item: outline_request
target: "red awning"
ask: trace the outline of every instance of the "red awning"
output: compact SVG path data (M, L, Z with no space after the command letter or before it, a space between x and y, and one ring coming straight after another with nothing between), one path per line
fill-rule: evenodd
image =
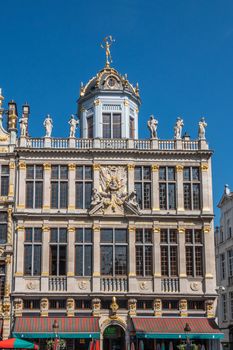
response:
M159 318L153 317L133 317L132 319L134 328L136 332L137 338L180 338L180 339L188 337L192 338L205 339L214 339L222 338L223 336L214 320L203 317L163 317ZM190 328L190 332L185 332L185 327L188 322Z
M58 335L67 338L93 338L98 339L100 331L99 328L99 318L93 317L29 317L20 317L16 318L14 326L13 335L17 337L30 338L47 338L54 337L53 323L56 320L58 324Z

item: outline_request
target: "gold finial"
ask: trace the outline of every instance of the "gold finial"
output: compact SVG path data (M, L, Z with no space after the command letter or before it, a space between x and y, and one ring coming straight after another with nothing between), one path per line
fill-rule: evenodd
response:
M111 35L104 37L102 44L101 42L101 48L105 49L106 59L106 67L109 67L110 65L111 62L112 64L112 59L111 55L110 48L113 42L115 42L115 41L112 37Z

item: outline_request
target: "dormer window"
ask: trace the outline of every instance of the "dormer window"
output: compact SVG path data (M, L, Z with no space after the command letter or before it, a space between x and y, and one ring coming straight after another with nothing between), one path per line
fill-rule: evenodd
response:
M93 135L93 115L91 115L87 117L87 138L91 138L91 140L94 136Z
M103 138L121 138L121 114L119 113L103 113Z

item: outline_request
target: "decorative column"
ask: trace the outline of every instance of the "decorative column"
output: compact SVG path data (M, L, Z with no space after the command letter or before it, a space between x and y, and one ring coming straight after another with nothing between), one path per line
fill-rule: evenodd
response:
M25 195L26 191L25 187L26 173L26 164L24 161L20 161L18 165L19 172L18 181L19 196L18 201L17 209L19 209L21 210L25 208Z
M206 314L207 318L213 318L215 317L214 302L213 300L208 300L206 301L205 302L205 306Z
M135 165L133 164L128 164L128 192L129 194L133 192L135 190L134 181L134 173Z
M51 172L51 164L47 163L44 163L43 165L44 169L44 173L43 190L43 210L45 211L49 211L50 207L50 190Z
M129 316L136 316L137 310L137 300L132 298L133 299L129 299L128 302L128 312Z
M12 225L13 225L12 220L12 208L10 207L8 207L7 214L8 212L8 216L7 231L7 244L11 246L12 244L13 239L12 239L13 234Z
M23 299L19 298L15 298L14 301L14 313L15 317L22 317L23 307Z
M187 300L185 299L181 299L179 302L179 306L180 316L183 317L187 317L188 315L188 309Z
M129 117L129 103L128 99L125 99L124 102L123 110L123 114L124 118L122 118L122 138L129 138L129 124L130 126Z
M94 102L94 115L93 120L94 126L93 124L94 132L94 138L101 138L102 136L102 123L101 108L101 104L100 99L95 99Z
M178 245L178 255L179 259L178 261L179 267L178 265L179 277L180 291L181 293L185 293L186 291L186 283L187 279L186 268L186 261L185 242L185 228L180 226L178 228L178 236L179 234L178 240L179 244Z
M93 281L92 286L93 292L100 292L101 289L100 284L100 227L98 223L94 223L93 228L93 245L94 249L93 250L93 267L94 269L93 274L93 278L92 276Z
M74 316L75 304L75 300L72 298L68 298L66 301L66 309L67 315L68 317L72 317Z
M9 199L13 200L14 195L15 179L15 164L14 160L11 160L9 164L9 191L8 193Z
M98 317L100 316L101 308L101 299L97 298L93 298L95 299L92 299L92 314L94 317Z
M211 170L209 166L210 165L210 161L209 164L207 162L201 164L201 181L202 205L202 212L204 213L212 211L212 189L211 174Z
M128 228L129 242L129 251L128 258L129 256L128 275L128 284L129 286L128 291L131 292L135 292L137 291L137 287L136 282L137 284L136 275L136 259L135 244L136 238L135 240L136 232L136 228L134 224L130 224Z
M7 339L9 337L10 333L10 324L11 306L10 299L11 271L11 262L12 260L10 255L8 254L5 259L5 266L6 268L5 279L4 296L2 308L3 314L3 326L2 337L3 339Z
M205 269L204 274L203 274L205 278L205 291L207 295L208 293L212 294L216 287L216 285L215 264L213 262L215 261L215 257L214 236L214 231L213 224L212 222L210 223L204 223L203 229L204 241L204 252L203 256L205 256L205 263L203 264Z
M184 201L183 184L183 165L177 165L176 168L177 186L177 212L184 211Z
M95 164L97 163L93 164L93 189L97 189L98 192L100 187L99 174L100 168L100 164Z
M153 164L151 167L152 177L152 211L158 211L160 210L159 197L159 167L157 164Z
M68 197L68 210L70 211L74 211L75 209L75 175L76 165L73 163L72 163L68 165L69 169L69 180L68 188L69 192Z
M43 237L42 242L43 242L42 249L42 263L41 282L41 291L46 292L48 291L48 287L49 267L49 254L50 228L44 224L42 227L42 233Z
M40 302L40 316L45 317L49 316L48 315L49 302L47 298L42 298Z
M154 292L156 293L160 293L161 291L161 259L160 240L160 229L158 226L159 223L158 222L154 222L153 231L153 244L154 242L153 249L153 255L154 259L153 263L154 267Z
M74 268L75 254L75 227L68 226L68 254L67 271L67 276L69 277L73 277L75 274ZM69 291L69 288L68 289Z
M16 231L17 229L16 236L17 252L16 269L15 276L23 276L24 257L24 237L25 231L24 226L17 226Z
M157 298L156 298L153 303L154 315L154 316L159 317L163 316L162 315L162 300Z

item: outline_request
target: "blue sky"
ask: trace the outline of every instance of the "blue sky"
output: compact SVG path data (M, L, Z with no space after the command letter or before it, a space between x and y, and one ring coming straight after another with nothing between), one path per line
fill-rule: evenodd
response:
M104 64L104 53L99 44L104 36L112 34L116 41L112 50L113 66L121 73L127 73L130 81L134 83L139 82L142 105L140 112L140 137L149 137L145 122L152 112L159 120L159 137L163 139L173 138L173 126L177 116L182 116L185 123L184 129L195 139L197 132L197 125L201 116L205 116L208 123L207 137L211 147L215 151L213 159L214 193L215 207L222 194L224 184L228 183L233 188L233 163L231 155L233 150L233 5L232 0L97 0L82 1L76 0L42 0L38 1L26 0L1 0L0 5L1 9L0 16L1 49L0 60L0 85L3 89L6 102L13 98L17 103L20 110L23 103L27 100L31 107L30 135L35 136L43 136L44 132L42 124L46 114L50 113L54 121L54 136L68 136L68 121L70 114L76 112L76 100L78 96L80 82L89 80Z

